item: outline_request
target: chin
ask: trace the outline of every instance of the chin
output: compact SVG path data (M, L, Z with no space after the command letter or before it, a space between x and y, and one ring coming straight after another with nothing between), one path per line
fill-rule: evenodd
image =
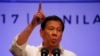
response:
M53 44L50 46L54 47L57 47L57 44Z

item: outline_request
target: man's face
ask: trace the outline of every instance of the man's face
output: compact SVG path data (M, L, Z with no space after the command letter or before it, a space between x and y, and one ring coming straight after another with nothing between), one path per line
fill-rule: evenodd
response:
M54 47L59 45L60 41L62 37L62 26L61 22L52 20L50 21L48 21L44 30L41 30L41 35L43 39L44 42L48 44L46 45L54 46Z

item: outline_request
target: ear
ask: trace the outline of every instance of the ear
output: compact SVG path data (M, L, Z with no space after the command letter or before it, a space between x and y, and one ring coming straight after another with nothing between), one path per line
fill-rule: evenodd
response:
M40 35L43 40L43 31L44 30L40 29Z

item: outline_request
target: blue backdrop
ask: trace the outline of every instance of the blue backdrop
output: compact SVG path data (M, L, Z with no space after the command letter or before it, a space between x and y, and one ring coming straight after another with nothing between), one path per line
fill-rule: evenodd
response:
M63 38L61 42L62 47L65 49L66 49L70 50L74 52L79 56L100 56L100 25L100 2L83 2L68 2L56 3L51 2L49 3L43 2L42 5L43 6L42 8L46 16L52 15L56 15L60 17L63 21L65 25L65 30L63 34ZM28 24L31 20L35 12L37 12L38 7L38 3L37 2L27 3L22 3L4 2L0 2L0 46L0 56L13 56L9 51L10 46L12 42L12 41L16 35L20 33ZM39 33L40 25L36 27L34 31L31 35L28 42L29 44L34 45L36 46L40 44L42 40L40 37ZM34 38L32 37L35 36Z

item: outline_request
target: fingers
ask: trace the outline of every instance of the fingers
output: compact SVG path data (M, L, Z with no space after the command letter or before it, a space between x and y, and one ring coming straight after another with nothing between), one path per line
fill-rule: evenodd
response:
M38 9L38 13L40 13L44 19L45 16L42 10L42 5L40 1Z
M42 9L42 6L40 1L38 11L39 13Z

